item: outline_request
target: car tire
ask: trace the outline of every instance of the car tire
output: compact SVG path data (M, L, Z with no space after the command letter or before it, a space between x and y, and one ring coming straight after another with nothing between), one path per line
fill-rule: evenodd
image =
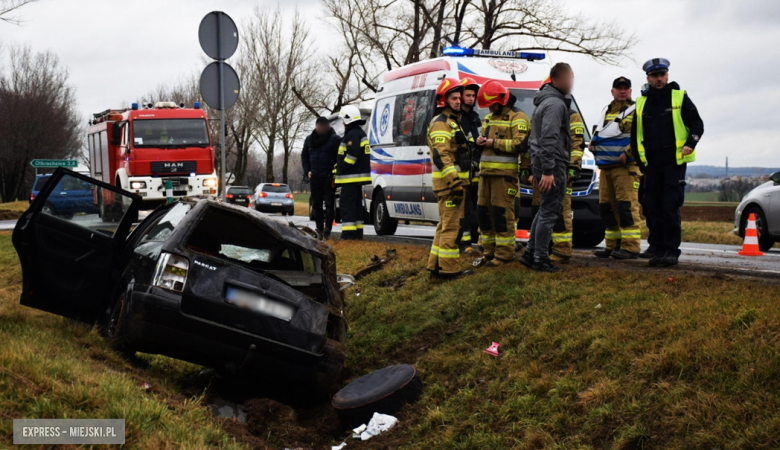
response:
M599 231L579 232L574 231L573 236L573 247L582 248L593 248L597 246L604 240L605 236L605 230L597 230Z
M394 235L397 229L398 221L390 217L388 208L381 191L380 191L375 195L372 210L372 222L374 225L375 231L377 235Z
M106 322L104 328L104 335L107 342L116 350L126 357L134 356L136 351L131 344L127 335L128 320L127 319L128 312L127 307L127 294L124 290L117 298L111 308L107 313Z
M768 251L774 246L774 240L768 232L768 226L765 214L761 208L757 206L752 206L742 213L742 236L744 237L747 226L747 222L751 213L756 215L756 227L758 231L758 237L759 249L762 251Z
M42 212L48 215L52 216L56 216L56 211L50 203L45 203L45 204L42 209Z

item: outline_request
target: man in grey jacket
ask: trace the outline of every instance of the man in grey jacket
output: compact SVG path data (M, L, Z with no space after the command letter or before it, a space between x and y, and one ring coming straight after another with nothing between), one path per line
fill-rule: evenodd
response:
M570 118L569 112L571 101L565 97L571 93L574 78L572 68L567 63L557 63L551 70L549 83L544 85L536 95L534 101L536 108L533 115L530 142L530 153L532 164L532 174L528 179L541 194L541 206L532 223L529 242L526 251L520 259L521 263L537 271L546 272L557 272L561 269L551 264L549 256L549 247L554 227L558 224L563 226L562 203L567 189L567 170L571 156Z

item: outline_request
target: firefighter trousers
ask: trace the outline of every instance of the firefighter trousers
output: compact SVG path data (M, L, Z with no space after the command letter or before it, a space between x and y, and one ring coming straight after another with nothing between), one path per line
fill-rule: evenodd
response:
M427 270L444 274L454 274L459 272L459 261L460 253L459 246L462 222L464 218L466 196L455 196L448 190L437 196L438 208L440 219L437 225L427 265Z
M362 185L358 183L346 183L341 185L341 190L339 204L342 223L342 229L341 238L346 240L363 239L363 216L362 193Z
M512 261L515 257L516 235L515 201L519 188L518 179L510 176L490 175L484 175L480 177L477 205L477 215L485 257L489 259L494 257L498 260L506 262Z
M641 236L638 193L641 174L637 165L633 163L626 166L620 166L601 169L599 177L599 205L601 217L606 229L605 237L607 250L613 250L621 249L634 253L640 253Z

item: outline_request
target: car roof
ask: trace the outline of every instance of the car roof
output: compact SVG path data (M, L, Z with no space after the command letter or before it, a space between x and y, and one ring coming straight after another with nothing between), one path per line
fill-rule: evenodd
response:
M239 189L249 189L249 187L247 186L228 186L228 189L236 188Z

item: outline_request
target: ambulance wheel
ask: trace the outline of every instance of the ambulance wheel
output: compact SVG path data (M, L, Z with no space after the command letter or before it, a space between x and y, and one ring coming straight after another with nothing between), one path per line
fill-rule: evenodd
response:
M747 222L751 213L755 214L757 233L758 231L758 242L760 251L767 251L771 249L774 244L774 240L770 235L767 228L767 222L764 213L760 207L756 206L752 206L742 213L742 232L743 238L747 227Z
M388 208L383 196L382 191L378 191L374 198L372 213L372 222L374 225L375 231L377 235L394 235L397 229L398 221L390 217Z

